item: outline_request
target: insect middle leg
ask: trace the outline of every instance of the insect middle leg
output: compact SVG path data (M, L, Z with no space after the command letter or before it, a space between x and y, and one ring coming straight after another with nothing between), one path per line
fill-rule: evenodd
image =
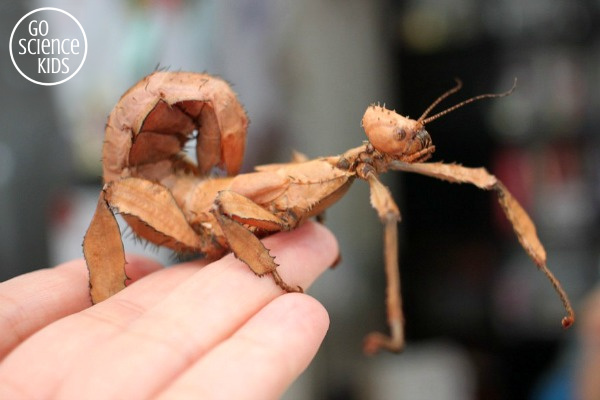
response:
M303 292L302 288L298 286L294 287L287 284L281 277L277 271L278 264L274 262L274 257L270 255L268 250L251 230L246 228L243 224L269 232L274 232L291 229L289 224L246 197L230 190L225 190L218 193L211 211L217 220L223 232L231 250L235 256L249 266L254 273L259 276L270 274L278 286L288 292Z
M376 331L371 333L364 339L363 351L367 354L374 354L382 348L395 352L400 352L405 346L404 327L404 317L403 317L398 256L398 242L397 225L400 218L400 212L392 197L388 188L381 183L374 172L368 171L365 177L370 186L371 196L371 204L376 210L384 226L384 253L385 269L387 281L386 296L387 320L390 330L390 336Z

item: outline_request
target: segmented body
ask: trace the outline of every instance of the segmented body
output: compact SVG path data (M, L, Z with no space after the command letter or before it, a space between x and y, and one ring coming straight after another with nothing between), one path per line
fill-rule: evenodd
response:
M245 112L227 83L209 75L178 72L157 72L145 78L125 93L108 118L103 155L104 195L111 207L120 213L138 236L180 252L199 252L210 258L217 258L230 249L211 210L218 192L228 190L241 194L285 221L285 229L290 229L329 206L334 193L342 194L354 175L354 171L338 169L334 159L257 167L257 172L229 177L216 177L209 175L214 167L221 167L230 175L235 175L241 167L248 123ZM197 165L188 159L183 151L187 142L196 138ZM259 227L252 227L260 237L265 234Z
M208 75L182 72L157 72L145 78L126 92L109 116L103 153L104 186L92 221L84 239L84 253L90 272L92 302L102 301L125 287L125 257L113 211L120 213L138 236L180 252L197 252L213 259L231 251L257 275L270 274L278 285L286 291L297 291L302 289L286 283L277 273L277 264L258 238L279 231L293 229L310 217L318 215L342 197L356 178L367 181L371 191L371 202L384 225L385 267L388 282L387 293L388 322L391 332L390 336L375 332L366 337L364 347L368 354L383 348L398 352L404 345L397 247L397 225L400 213L388 189L380 182L378 175L389 170L415 172L451 182L472 184L482 189L494 191L522 246L540 269L547 275L563 302L568 314L562 321L565 328L574 322L574 314L564 290L546 265L546 254L531 219L502 183L482 168L469 168L454 164L425 163L435 150L425 124L457 108L476 100L507 95L513 91L476 96L428 118L427 114L442 100L460 88L460 83L437 99L417 121L407 118L383 107L372 105L367 108L361 122L369 141L340 155L309 160L299 159L290 163L258 166L255 172L237 175L242 163L248 120L234 93L226 82ZM189 160L183 151L187 142L195 138L197 164ZM229 176L215 176L210 172L219 167Z

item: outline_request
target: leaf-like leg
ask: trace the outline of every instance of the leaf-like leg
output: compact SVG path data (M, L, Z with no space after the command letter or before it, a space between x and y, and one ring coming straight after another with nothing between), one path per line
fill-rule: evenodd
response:
M395 352L401 351L405 345L404 330L404 319L403 315L398 258L398 242L397 225L400 218L400 213L387 187L382 184L373 172L368 172L366 178L370 186L372 205L376 210L384 226L384 246L385 268L387 282L386 295L387 320L390 330L390 335L372 331L365 339L363 349L366 354L374 354L382 348Z
M95 304L102 301L125 288L126 275L125 268L126 263L120 230L117 222L105 199L105 194L103 190L99 197L96 210L89 227L84 237L83 246L83 251L90 275L90 293L92 301Z
M189 225L181 209L177 204L171 192L165 187L157 183L138 178L126 178L106 184L104 191L106 200L111 207L121 213L136 234L156 244L166 246L177 251L199 251L204 249L201 237Z
M106 184L101 193L93 219L84 238L83 246L84 254L90 274L90 291L93 304L102 301L125 288L126 275L124 267L126 263L120 230L111 208L121 213L136 234L154 243L167 246L177 251L196 250L203 250L201 238L189 225L169 190L161 185L147 180L136 178L126 178Z
M560 283L546 265L546 252L537 235L535 226L529 216L519 203L498 179L484 168L470 168L455 164L433 163L416 163L412 164L400 162L394 162L390 165L391 169L413 172L456 183L469 183L485 190L494 190L498 196L498 200L505 214L510 222L521 245L537 266L548 278L561 299L567 314L562 320L563 327L567 328L575 322L575 315L567 295Z
M259 276L270 274L278 286L288 292L302 292L302 288L289 286L281 277L277 271L277 264L259 239L247 228L243 224L255 227L271 232L279 231L287 228L286 223L276 216L244 196L229 190L219 191L212 210L223 232L231 250L235 256L249 266L254 273Z

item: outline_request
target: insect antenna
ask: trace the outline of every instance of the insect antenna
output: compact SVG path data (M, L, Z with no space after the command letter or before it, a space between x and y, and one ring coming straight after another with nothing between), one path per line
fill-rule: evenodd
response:
M419 118L417 121L422 122L429 113L442 101L451 95L459 91L462 87L462 82L459 78L455 78L456 84L456 86L449 90L444 93L435 100L423 113Z
M439 104L439 102L453 93L460 89L460 85L458 85L454 88L445 93L432 104L426 111L417 121L424 125L434 120L451 112L468 104L482 99L491 98L495 98L504 97L509 95L513 92L516 87L517 79L515 78L514 82L511 88L507 91L500 93L496 93L484 94L473 97L463 101L436 114L427 118L423 118L427 116L427 115L435 105ZM457 82L461 83L460 82L457 78Z

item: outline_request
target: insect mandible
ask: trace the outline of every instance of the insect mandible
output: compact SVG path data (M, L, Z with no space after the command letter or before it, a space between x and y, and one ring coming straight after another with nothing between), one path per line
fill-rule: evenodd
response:
M259 239L272 233L294 229L311 217L318 216L343 196L356 178L367 181L370 188L370 200L384 226L384 258L387 287L386 307L390 334L372 332L364 339L364 351L370 355L382 349L397 352L404 348L404 320L401 304L397 225L400 219L400 212L387 187L380 182L379 175L389 170L413 172L456 183L469 183L481 189L494 191L522 246L538 268L550 279L567 312L561 323L566 328L574 323L575 315L565 292L546 264L546 252L527 213L501 182L483 168L470 168L456 164L426 163L436 149L424 125L473 101L510 95L515 85L507 92L475 96L428 118L429 113L443 100L461 88L460 82L433 102L418 119L414 120L378 105L368 105L361 122L369 141L340 155L309 160L301 158L292 163L257 166L254 172L238 175L244 151L248 119L234 92L223 80L204 74L158 71L144 78L123 95L108 118L103 149L103 171L104 185L92 220L84 239L83 248L90 275L90 291L93 303L97 303L125 288L125 259L120 230L114 214L120 213L136 235L158 245L166 246L178 252L201 253L209 259L216 259L231 251L258 276L270 275L281 289L290 293L303 289L285 281L277 271L277 264ZM188 159L182 149L191 138L197 139L196 150L197 164ZM211 176L214 166L222 169L229 175L224 177Z

